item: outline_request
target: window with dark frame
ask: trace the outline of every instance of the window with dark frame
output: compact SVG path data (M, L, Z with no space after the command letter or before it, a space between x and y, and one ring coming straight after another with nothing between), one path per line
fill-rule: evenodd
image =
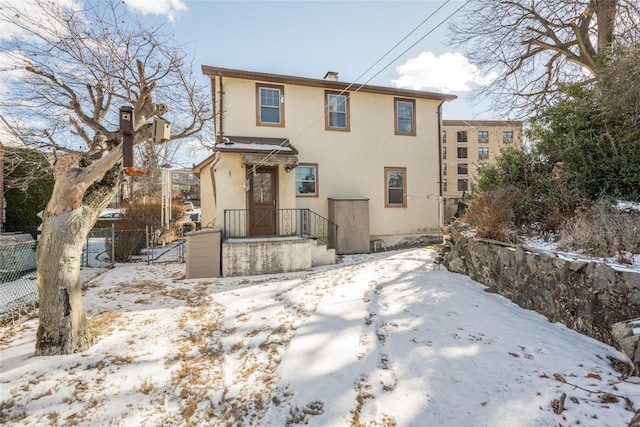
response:
M442 191L445 192L447 191L447 181L448 180L444 179L442 181Z
M459 163L457 166L457 174L460 175L468 175L468 164L466 163Z
M489 132L487 131L478 131L478 143L488 143L489 141Z
M507 144L508 143L512 143L513 141L513 131L503 131L503 143Z
M284 126L284 118L283 114L284 108L284 86L257 84L257 102L258 106L257 111L257 125L266 126Z
M325 91L326 97L326 103L325 126L326 130L334 130L349 131L349 101L348 94L343 94L336 92Z
M395 98L395 134L400 135L409 135L414 136L416 135L415 126L415 100Z
M467 143L468 141L467 136L467 132L465 131L457 131L457 142L460 143Z
M447 152L446 147L442 147L442 159L446 159L447 157Z
M457 191L463 192L468 191L468 180L466 179L459 179L458 182L458 186Z
M487 147L478 147L478 159L481 160L485 160L489 158L489 148Z
M444 163L442 165L442 176L447 175L447 165L448 164Z
M442 131L442 143L446 143L446 131Z
M458 147L457 150L457 158L460 159L467 159L468 157L468 151L467 147Z
M296 196L305 197L318 197L318 164L306 164L300 163L295 169L295 180Z
M385 207L406 207L406 168L402 168L384 167L385 175Z

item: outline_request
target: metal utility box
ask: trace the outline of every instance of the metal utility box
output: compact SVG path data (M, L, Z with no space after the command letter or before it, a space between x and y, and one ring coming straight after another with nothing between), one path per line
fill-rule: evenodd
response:
M370 252L369 211L369 199L365 198L328 198L328 219L338 225L337 234L334 240L336 252L338 254L363 253Z
M221 269L221 229L202 229L202 230L191 232L186 234L186 277L189 279L193 278L220 277Z

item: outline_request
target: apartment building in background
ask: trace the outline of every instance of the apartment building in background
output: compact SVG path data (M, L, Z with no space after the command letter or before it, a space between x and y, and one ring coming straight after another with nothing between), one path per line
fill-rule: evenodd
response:
M522 147L523 121L458 120L443 120L441 143L441 180L445 220L450 219L457 210L459 202L470 187L470 182L477 174L482 165L493 161L503 148L509 146Z

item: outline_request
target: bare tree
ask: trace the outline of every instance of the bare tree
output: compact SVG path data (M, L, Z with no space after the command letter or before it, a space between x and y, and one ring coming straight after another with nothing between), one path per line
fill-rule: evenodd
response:
M36 355L66 354L84 350L92 344L82 300L80 273L80 261L83 240L101 212L115 195L123 176L119 108L125 104L134 108L134 145L144 144L151 136L150 122L154 116L167 115L172 123L172 140L196 136L210 121L209 100L203 86L194 79L186 48L177 45L158 28L145 29L121 1L92 2L90 8L82 9L74 2L29 0L21 2L6 1L0 5L0 27L12 37L1 40L3 83L11 89L2 95L2 107L11 117L18 117L31 128L30 141L48 154L52 162L56 179L52 196L44 213L42 231L37 250L37 278L39 294L39 324L36 341Z
M552 101L558 88L557 83L589 81L597 75L602 64L608 62L612 49L616 45L630 46L640 41L640 6L637 0L471 0L451 26L453 43L462 48L471 61L485 71L494 73L499 77L481 91L478 96L494 95L496 109L504 111L515 111L524 115Z

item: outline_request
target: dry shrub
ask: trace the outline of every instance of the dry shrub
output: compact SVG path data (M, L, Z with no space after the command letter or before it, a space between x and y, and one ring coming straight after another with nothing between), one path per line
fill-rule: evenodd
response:
M514 212L513 208L516 202L519 198L519 194L515 190L498 189L477 193L468 203L464 216L462 220L472 226L476 231L476 237L491 239L503 242L513 242L515 238L515 234L513 230L512 223Z
M563 250L581 251L592 256L609 257L628 253L633 254L640 254L640 212L628 209L619 209L606 199L599 199L592 206L584 207L577 211L575 216L567 220L560 230L560 237L558 243L558 247Z
M116 222L116 229L121 230L144 230L146 226L157 227L161 227L162 209L162 205L160 200L152 199L147 199L143 202L134 202L127 205L125 213L120 220ZM171 209L171 214L173 221L178 220L184 217L186 213L184 206L177 203L173 203Z

